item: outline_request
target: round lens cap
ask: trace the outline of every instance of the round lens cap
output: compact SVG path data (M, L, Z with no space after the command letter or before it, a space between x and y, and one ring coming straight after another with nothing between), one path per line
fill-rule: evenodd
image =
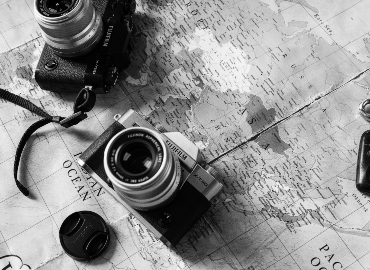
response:
M65 219L60 228L59 233L60 242L65 252L71 257L76 260L92 260L101 254L109 244L110 238L108 226L101 216L91 211L80 211L72 214Z

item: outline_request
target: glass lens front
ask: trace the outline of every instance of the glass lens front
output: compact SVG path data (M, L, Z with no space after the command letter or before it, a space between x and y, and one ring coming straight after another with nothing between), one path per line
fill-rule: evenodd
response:
M132 174L140 174L144 172L150 168L153 162L152 154L148 146L144 143L139 142L135 142L130 144L122 150L122 154L121 165L123 169Z
M73 0L46 0L46 1L45 5L48 11L53 14L54 13L61 13L68 10L72 5L73 4Z

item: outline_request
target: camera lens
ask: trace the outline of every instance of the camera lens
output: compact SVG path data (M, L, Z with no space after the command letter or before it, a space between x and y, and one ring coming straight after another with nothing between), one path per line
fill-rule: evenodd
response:
M130 205L134 208L140 210L149 210L157 208L166 204L172 200L181 186L181 168L177 156L172 155L171 151L160 134L152 130L141 127L133 127L122 131L117 134L111 139L106 147L104 155L104 165L105 171L113 185L116 192Z
M96 11L90 0L35 0L35 5L34 7L36 19L42 31L42 35L45 41L54 51L58 55L62 57L69 58L81 56L87 54L96 46L103 35L103 25L101 17Z
M45 9L52 14L59 14L65 12L71 7L73 2L75 2L76 1L68 0L45 0Z
M135 175L139 175L146 172L150 168L153 163L152 161L153 153L154 152L152 147L144 142L134 142L131 143L121 151L121 155L119 155L116 164L121 167L129 174Z

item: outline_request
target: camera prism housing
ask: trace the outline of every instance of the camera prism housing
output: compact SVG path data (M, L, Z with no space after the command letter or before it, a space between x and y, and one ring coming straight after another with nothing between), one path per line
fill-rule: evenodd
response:
M48 2L55 5L58 0L35 0L35 16L41 28L43 36L46 42L35 71L35 77L36 81L42 89L55 92L73 92L77 93L83 88L89 85L95 93L107 93L115 83L118 77L118 73L130 65L129 53L131 49L130 41L133 25L132 18L136 5L135 0L71 0L59 2L71 2L71 7L63 13L51 8L47 9Z
M167 132L159 125L154 125L143 118L133 110L129 110L123 115L116 115L114 123L99 136L81 155L78 161L79 165L123 205L159 239L168 246L175 246L190 229L204 214L210 208L212 199L222 191L222 184L218 181L219 176L216 170L209 166L201 167L202 159L198 147L179 132Z

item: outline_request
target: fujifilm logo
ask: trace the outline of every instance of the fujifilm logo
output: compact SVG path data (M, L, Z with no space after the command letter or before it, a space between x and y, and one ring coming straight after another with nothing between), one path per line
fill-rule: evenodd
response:
M103 46L107 47L109 44L110 38L113 30L113 26L109 26L107 30L107 32L106 37L105 37Z
M185 153L174 144L171 141L167 140L166 141L167 145L169 146L173 153L177 154L177 156L181 158L181 159L185 161L188 157Z
M96 61L92 74L94 74L95 75L97 71L98 68L99 60L96 60Z

